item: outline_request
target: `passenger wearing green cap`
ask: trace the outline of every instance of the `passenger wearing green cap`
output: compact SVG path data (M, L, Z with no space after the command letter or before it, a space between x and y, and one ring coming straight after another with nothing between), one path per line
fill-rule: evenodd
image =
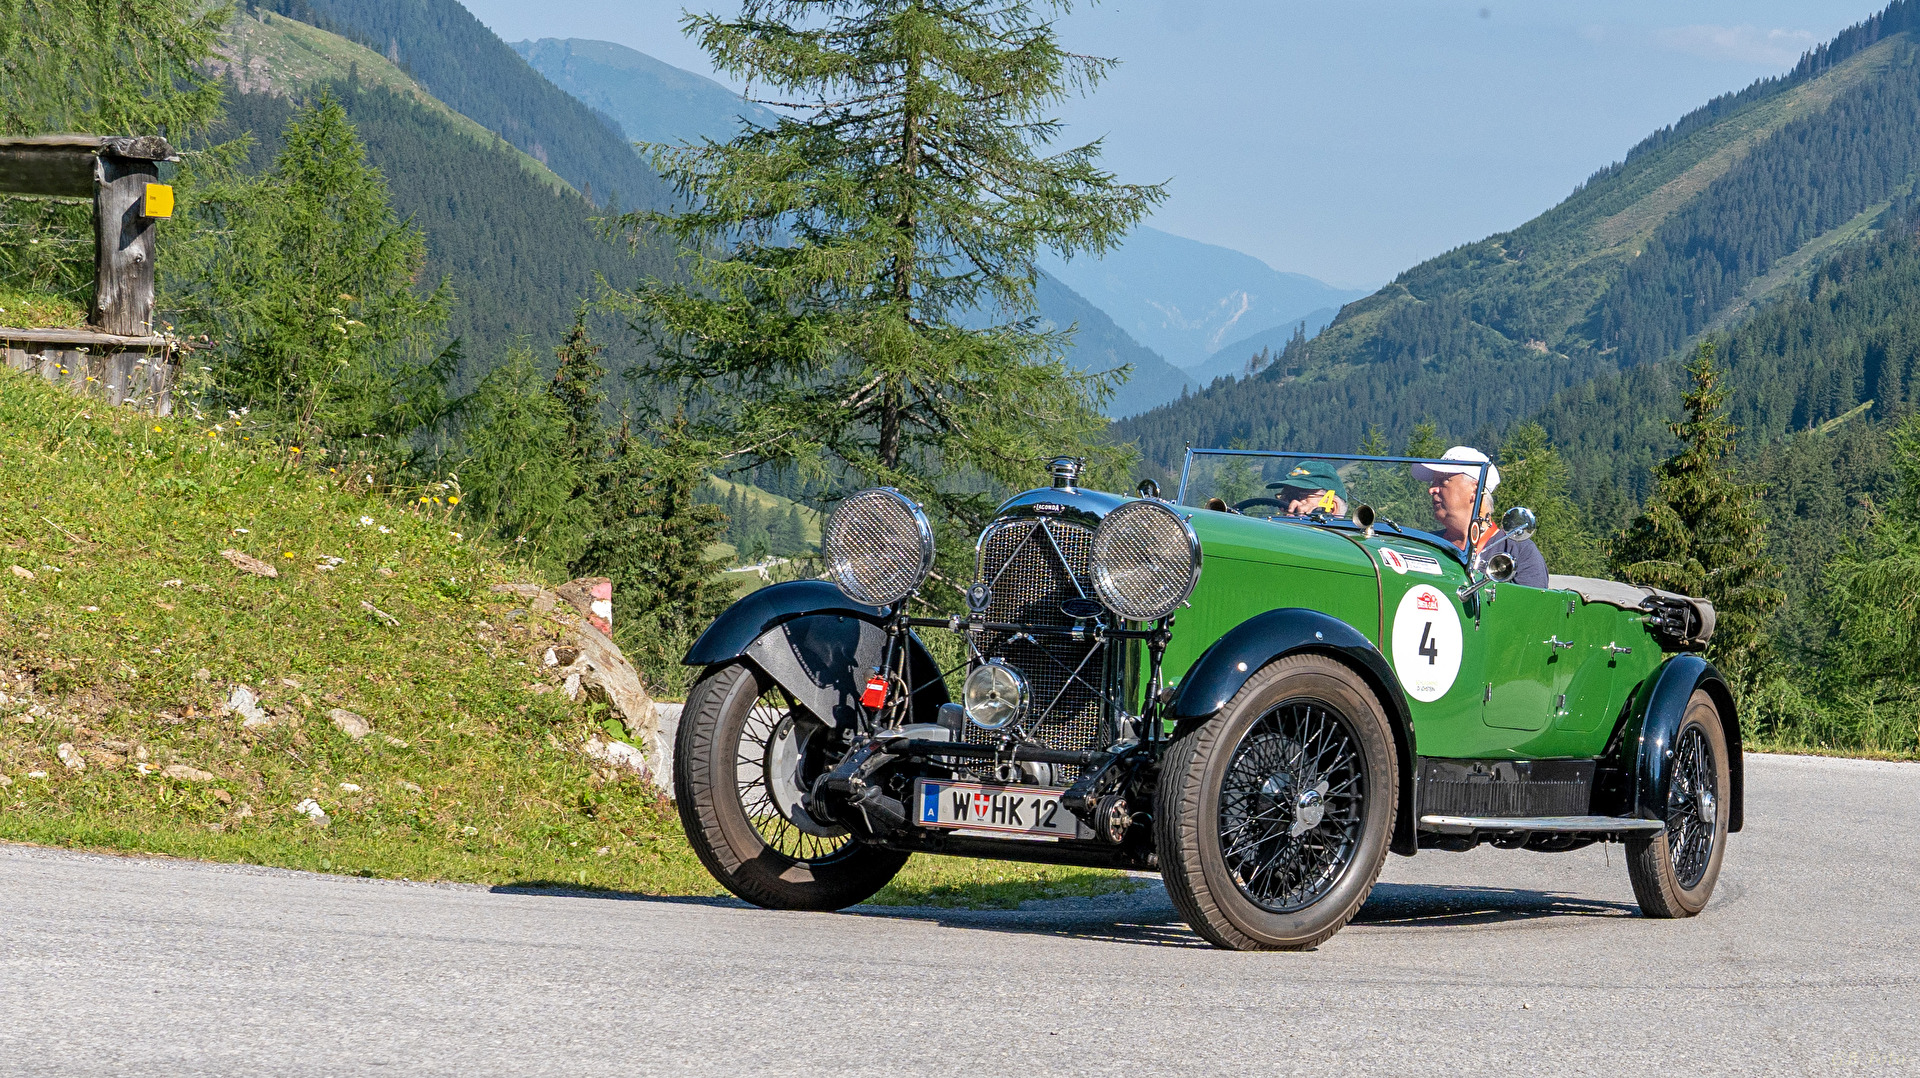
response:
M1334 466L1328 462L1311 460L1297 463L1280 482L1267 484L1267 489L1276 491L1276 500L1282 503L1288 515L1301 516L1323 513L1333 517L1344 517L1347 512L1347 488Z

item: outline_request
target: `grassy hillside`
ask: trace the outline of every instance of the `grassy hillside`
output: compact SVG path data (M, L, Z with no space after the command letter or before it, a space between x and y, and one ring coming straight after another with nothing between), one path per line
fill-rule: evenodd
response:
M1120 426L1120 436L1138 439L1149 460L1169 463L1184 442L1349 449L1377 424L1396 442L1425 418L1457 437L1492 441L1509 422L1539 412L1555 394L1605 374L1661 359L1708 329L1734 324L1757 304L1789 289L1817 256L1865 233L1867 225L1911 184L1920 159L1920 52L1908 32L1920 19L1920 8L1903 1L1810 55L1792 72L1715 101L1646 140L1618 164L1602 170L1556 208L1515 229L1446 253L1407 271L1375 295L1349 304L1326 330L1257 377L1221 385Z
M435 491L371 493L363 471L255 442L244 426L155 419L75 397L22 373L0 373L0 668L0 839L185 856L379 876L603 887L662 894L717 893L685 844L675 815L645 780L598 766L579 750L606 716L557 692L538 661L556 628L488 586L523 578L491 549L462 536L458 511ZM1115 874L920 859L882 900L1000 902L1126 886ZM257 692L268 722L251 724L222 707L241 684ZM374 731L356 742L329 721L334 708L367 718ZM231 549L275 566L273 579L242 572L221 553ZM311 799L329 818L324 828L295 806Z

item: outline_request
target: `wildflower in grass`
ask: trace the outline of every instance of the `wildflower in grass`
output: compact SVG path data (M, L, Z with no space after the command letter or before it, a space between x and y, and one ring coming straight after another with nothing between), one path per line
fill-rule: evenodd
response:
M151 429L156 433L163 433L161 426L155 426Z
M359 523L363 526L370 526L374 524L374 520L372 517L363 515L359 519Z
M379 532L383 534L390 534L392 530L388 527L383 525L378 528Z
M289 447L289 452L296 455L300 454L302 451L301 447L297 446Z
M447 500L449 505L457 505L460 500L458 496L449 496Z
M293 559L295 556L294 552L290 551L283 552L284 557L288 559Z

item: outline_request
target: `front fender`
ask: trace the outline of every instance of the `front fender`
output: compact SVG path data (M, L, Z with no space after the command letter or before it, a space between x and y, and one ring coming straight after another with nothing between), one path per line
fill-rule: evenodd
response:
M1698 654L1679 654L1667 660L1641 690L1642 703L1617 745L1618 765L1632 767L1633 816L1661 820L1671 781L1671 746L1681 727L1690 698L1696 690L1706 690L1713 698L1719 713L1728 750L1729 782L1729 832L1739 832L1743 826L1743 753L1733 693L1721 673Z
M1168 715L1181 727L1216 715L1259 669L1278 658L1297 653L1322 653L1348 665L1367 682L1383 705L1394 734L1399 770L1399 809L1392 846L1393 852L1411 855L1415 850L1415 735L1408 706L1396 675L1382 654L1357 628L1324 613L1303 608L1285 608L1264 612L1234 627L1204 652L1182 680Z
M849 601L834 585L821 581L794 581L761 588L731 605L693 644L682 663L704 667L743 660L750 661L814 715L835 728L853 726L860 714L859 696L870 673L884 661L887 611ZM912 716L918 722L934 722L938 707L949 699L937 666L917 638L908 632L908 678L913 695Z

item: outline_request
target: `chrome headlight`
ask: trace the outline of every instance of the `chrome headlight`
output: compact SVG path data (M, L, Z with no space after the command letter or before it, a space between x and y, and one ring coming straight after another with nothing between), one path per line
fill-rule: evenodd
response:
M1161 501L1143 499L1125 503L1107 514L1096 531L1092 544L1091 567L1095 590L1102 603L1125 620L1140 622L1157 620L1172 612L1190 595L1198 579L1201 563L1201 546L1190 525Z
M969 720L984 730L1000 730L1017 721L1026 711L1029 701L1028 683L1018 670L995 658L978 666L968 674L963 686L963 708Z
M934 536L927 516L915 502L893 488L871 488L847 497L832 513L823 532L822 546L833 579L841 591L856 602L872 606L888 606L913 593L925 580L934 562Z

